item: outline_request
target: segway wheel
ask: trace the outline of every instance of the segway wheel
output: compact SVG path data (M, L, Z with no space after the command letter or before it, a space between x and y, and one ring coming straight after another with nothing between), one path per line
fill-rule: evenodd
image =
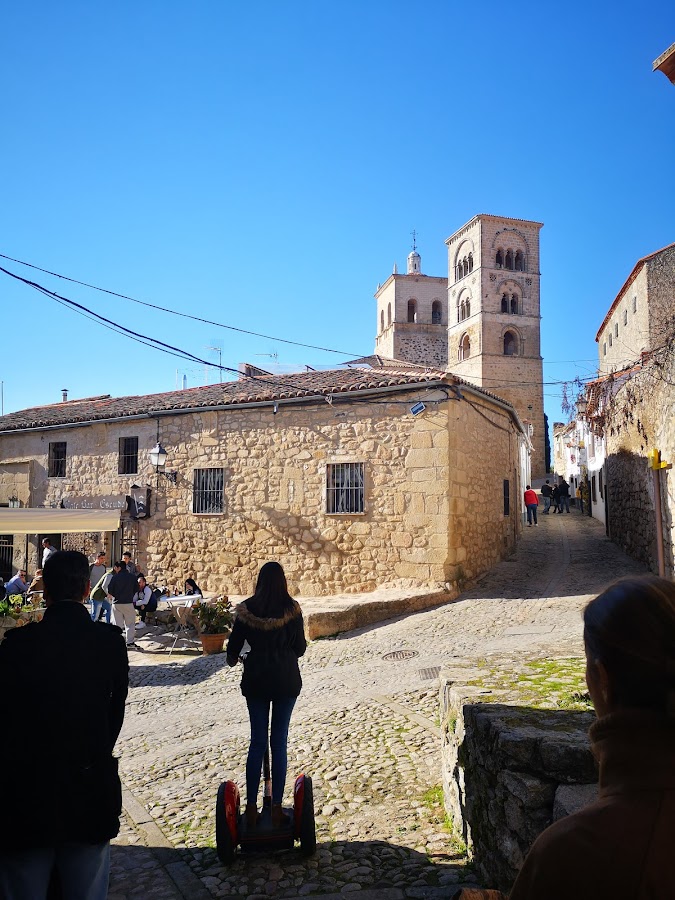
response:
M313 798L313 786L311 777L304 775L304 789L302 801L300 828L300 848L303 856L312 856L316 851L316 833Z
M239 791L235 783L230 780L221 784L218 790L216 812L216 847L219 860L225 865L230 865L234 862L238 840L237 827L240 805Z

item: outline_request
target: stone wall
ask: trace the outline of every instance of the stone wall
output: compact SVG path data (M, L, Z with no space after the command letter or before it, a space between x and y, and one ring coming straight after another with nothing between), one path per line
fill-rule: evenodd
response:
M656 521L654 479L646 454L653 448L661 449L663 461L675 463L675 360L672 351L665 358L664 367L657 369L651 362L638 372L617 391L605 426L606 438L606 489L608 493L609 536L630 555L657 572ZM675 549L675 469L660 471L665 568L667 577L673 577Z
M261 563L277 558L286 568L291 590L301 596L371 591L379 587L426 587L435 592L458 577L484 571L513 546L518 524L502 515L502 478L512 478L512 460L517 458L519 440L515 431L502 432L489 421L503 415L488 399L481 417L467 401L430 401L423 415L410 416L409 407L419 394L402 393L346 403L280 404L276 416L270 406L199 412L0 436L2 459L9 461L33 461L32 506L57 506L70 498L129 494L132 483L152 486L151 518L138 522L138 564L154 583L178 584L193 575L204 590L242 595L251 592ZM326 512L326 466L346 462L365 463L365 513L333 516ZM194 469L224 469L224 509L222 514L200 515L192 512ZM132 475L118 475L118 445L121 436L139 436L139 472ZM66 478L49 478L46 470L49 441L67 441ZM157 439L158 420L160 441L168 452L167 469L177 471L176 483L155 475L147 455Z
M442 681L441 704L443 789L446 808L456 830L462 834L472 857L481 883L505 891L510 889L529 849L536 838L551 822L578 809L595 798L597 773L587 734L594 717L592 713L534 709L508 705L482 703L477 691L457 691L451 683Z
M466 393L464 402L451 401L449 408L449 444L450 508L452 528L449 533L448 562L454 566L455 577L471 579L506 556L514 549L521 526L521 487L518 473L519 461L516 435L510 416L504 411L477 396ZM504 479L509 481L510 504L509 515L504 514ZM474 548L481 548L478 556L474 556Z

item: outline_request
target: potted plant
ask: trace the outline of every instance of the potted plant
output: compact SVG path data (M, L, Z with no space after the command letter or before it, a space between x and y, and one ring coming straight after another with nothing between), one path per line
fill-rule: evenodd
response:
M208 655L222 652L225 639L229 635L234 617L229 600L225 597L212 601L202 601L194 610L199 626L199 634L204 654Z

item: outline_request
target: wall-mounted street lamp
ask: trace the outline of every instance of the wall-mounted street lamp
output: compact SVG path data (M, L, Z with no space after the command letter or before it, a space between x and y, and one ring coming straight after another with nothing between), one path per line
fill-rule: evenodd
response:
M582 393L577 399L576 403L576 407L577 413L579 418L584 418L586 414L588 405L588 401Z
M167 455L165 450L158 441L154 448L150 451L149 456L151 464L155 467L157 474L161 474L176 485L178 475L177 471L166 471L164 467L166 463Z

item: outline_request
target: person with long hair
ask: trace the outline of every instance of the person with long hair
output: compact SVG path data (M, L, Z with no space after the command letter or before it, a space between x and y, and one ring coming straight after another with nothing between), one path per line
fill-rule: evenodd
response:
M188 596L194 596L198 595L201 596L202 592L196 582L193 578L186 578L184 585L184 594Z
M511 892L509 900L568 900L597 900L605 897L619 900L671 900L675 895L675 866L672 858L675 815L675 584L657 576L627 577L616 582L588 604L583 615L587 686L598 717L589 730L591 746L599 765L599 792L597 801L554 823L534 842Z
M271 751L272 797L272 825L277 828L285 824L287 818L281 810L287 772L287 738L292 711L302 686L298 660L306 651L303 616L299 605L289 594L284 570L278 562L271 561L264 564L260 570L254 594L236 607L236 616L226 650L228 665L233 666L237 664L245 642L251 647L244 660L241 690L246 700L250 719L251 737L246 766L246 788L247 792L246 817L247 825L254 827L258 819L257 798L260 784L262 763L269 739Z

